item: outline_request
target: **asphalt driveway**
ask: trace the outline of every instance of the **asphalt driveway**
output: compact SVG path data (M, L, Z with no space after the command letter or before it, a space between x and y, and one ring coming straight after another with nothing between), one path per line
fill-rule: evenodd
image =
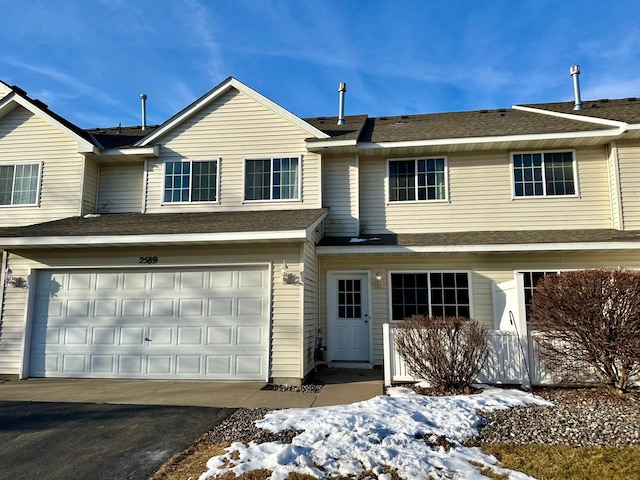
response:
M112 480L117 479L146 480L167 460L174 454L184 449L215 425L231 414L235 410L226 408L69 403L21 402L1 401L0 408L0 480L40 479L93 480Z

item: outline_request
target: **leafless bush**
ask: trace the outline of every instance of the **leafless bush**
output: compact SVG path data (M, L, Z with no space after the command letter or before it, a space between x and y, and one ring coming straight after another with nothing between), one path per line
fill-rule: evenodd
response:
M395 347L404 360L412 374L429 382L431 386L447 392L468 389L475 378L482 368L489 351L486 327L475 320L458 317L432 317L415 315L404 320L398 324L395 337Z
M540 359L546 366L579 376L579 369L593 373L601 383L620 392L625 392L634 376L640 374L640 272L623 269L598 269L566 272L545 277L538 284L534 294L530 323L533 330L537 333L533 338L539 346Z

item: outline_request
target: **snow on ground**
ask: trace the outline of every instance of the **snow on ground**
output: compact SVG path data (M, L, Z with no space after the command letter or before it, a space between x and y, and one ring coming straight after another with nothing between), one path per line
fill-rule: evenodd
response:
M321 478L329 478L333 475L356 475L370 469L379 480L391 479L382 466L392 467L402 479L444 479L487 480L480 472L482 466L489 466L498 473L508 473L511 480L532 479L527 475L495 466L496 459L483 453L479 448L468 448L460 444L474 435L481 420L477 410L489 411L532 403L550 404L543 400L518 390L505 390L487 387L480 394L437 397L420 395L408 388L394 388L389 390L389 395L354 404L302 409L292 409L273 411L256 423L259 427L276 432L288 429L303 430L290 445L277 442L245 445L238 442L229 446L227 454L211 458L207 463L208 471L200 475L200 480L209 479L230 471L238 475L258 469L265 468L273 471L272 480L284 480L290 472L306 473ZM434 444L441 435L454 445L449 449Z

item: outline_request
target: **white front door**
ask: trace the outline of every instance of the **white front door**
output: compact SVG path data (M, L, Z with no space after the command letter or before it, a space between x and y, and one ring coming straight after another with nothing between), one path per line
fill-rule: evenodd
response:
M334 274L330 276L329 301L329 321L330 335L329 339L330 361L355 362L370 362L370 323L368 289L368 274L355 273L357 274Z

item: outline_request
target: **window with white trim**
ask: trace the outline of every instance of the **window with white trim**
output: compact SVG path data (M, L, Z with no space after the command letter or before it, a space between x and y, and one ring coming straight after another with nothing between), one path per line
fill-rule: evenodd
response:
M33 164L24 164L6 165L0 166L0 206L27 205L37 205L38 201L38 193L40 181L40 162Z
M164 189L163 202L168 203L211 202L217 202L218 182L218 160L200 161L186 160L184 161L169 161L164 164Z
M471 313L470 297L470 281L468 272L397 272L391 274L391 318L396 321L402 320L413 315L421 315L441 317L446 316L456 316L469 318Z
M388 172L389 186L388 197L390 202L415 201L446 200L446 159L442 158L409 159L401 160L388 160Z
M298 200L300 196L300 159L296 157L280 157L276 158L254 159L245 159L245 201L273 200Z
M512 154L514 193L515 197L576 195L575 166L573 151L562 151L560 152L544 152L516 153Z

